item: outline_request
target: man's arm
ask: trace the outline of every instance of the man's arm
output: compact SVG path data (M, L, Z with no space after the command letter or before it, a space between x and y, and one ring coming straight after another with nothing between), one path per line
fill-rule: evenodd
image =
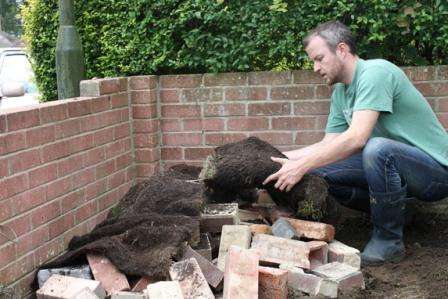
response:
M271 181L277 180L275 187L281 190L289 191L296 183L300 181L304 174L313 169L344 159L363 148L371 134L379 116L379 112L371 110L354 111L351 125L346 131L336 136L328 143L298 160L291 160L272 157L272 160L282 164L282 168L277 172L269 176L263 183L265 184Z
M282 153L285 155L291 160L298 160L307 155L320 149L320 148L325 146L335 138L342 133L327 133L322 140L314 144L305 147L300 149L284 152Z

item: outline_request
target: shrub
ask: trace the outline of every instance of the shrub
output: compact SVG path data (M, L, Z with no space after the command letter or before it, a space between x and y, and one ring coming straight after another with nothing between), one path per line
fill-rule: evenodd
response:
M87 77L123 76L141 74L193 73L295 69L309 67L301 42L307 31L324 21L337 19L348 25L356 34L360 56L367 58L382 57L400 65L448 64L448 6L444 0L397 1L393 0L295 0L254 0L250 1L222 0L75 0L76 25L81 36L85 54ZM58 17L56 0L28 0L22 9L25 36L28 42L39 86L45 100L56 99L55 51Z

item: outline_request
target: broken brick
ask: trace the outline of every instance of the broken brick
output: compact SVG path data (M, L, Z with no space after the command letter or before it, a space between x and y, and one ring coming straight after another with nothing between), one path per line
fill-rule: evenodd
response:
M200 228L201 232L206 232L219 233L224 225L234 225L239 223L238 212L238 203L231 203L229 204L209 204L205 206L202 214L201 215Z
M189 246L188 245L181 260L185 260L191 258L195 258L204 276L207 281L213 288L217 288L223 280L224 273L209 261Z
M149 299L184 299L184 297L181 290L180 285L178 281L160 281L160 282L149 284L145 292L144 292Z
M224 282L223 299L258 299L259 274L258 266L259 260L259 254L257 250L249 249L243 249L237 246L231 246L228 251L227 257L225 263Z
M251 232L249 226L239 225L224 225L222 229L218 258L218 267L222 272L225 267L225 263L227 252L230 246L235 245L245 249L249 248L251 239Z
M191 258L175 263L171 266L169 271L171 279L179 282L182 293L185 298L198 298L205 299L209 298L214 299L214 296L202 272L198 263L195 258Z
M316 275L304 273L303 269L294 266L294 265L287 263L279 265L279 269L283 269L288 271L288 281L287 283L290 288L306 293L312 296L318 295L322 284L323 278L316 276Z
M328 245L326 242L322 241L309 241L311 242L306 242L310 250L309 258L310 262L310 266L312 270L313 269L328 262Z
M309 256L310 250L307 244L301 241L282 238L264 234L258 234L253 237L251 248L258 249L261 255L260 260L270 263L277 264L281 264L286 262L290 262L299 267L309 269L310 265Z
M328 246L328 262L338 262L342 263L347 264L357 269L360 269L361 262L360 253L358 249L351 247L336 240L333 240Z
M208 260L211 261L212 259L212 251L211 244L209 236L210 235L206 233L202 233L200 236L200 240L198 244L191 249L193 249L198 253Z
M95 279L101 282L101 284L108 294L111 294L120 291L130 290L130 286L126 276L117 269L108 258L104 256L91 254L87 254L87 259L92 270L92 273Z
M91 291L98 297L101 299L105 298L106 293L99 281L89 280L85 279L59 275L57 274L53 274L36 293L37 299L72 299L82 292L87 288Z
M259 299L286 299L288 294L287 285L288 271L286 270L266 267L259 267Z
M335 231L334 227L332 225L318 222L309 221L290 218L284 218L290 222L297 232L297 233L306 238L315 240L319 240L329 242L334 239Z
M133 292L140 292L144 291L151 282L151 280L149 277L143 276L145 277L141 277L134 285L131 290Z

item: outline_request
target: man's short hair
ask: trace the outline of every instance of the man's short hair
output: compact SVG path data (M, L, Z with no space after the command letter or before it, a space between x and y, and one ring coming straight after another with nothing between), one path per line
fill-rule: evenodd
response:
M308 33L303 42L304 47L306 48L313 37L318 36L325 40L330 50L334 52L338 44L342 42L348 45L351 54L356 55L356 44L352 33L348 27L342 23L338 21L329 21L319 25Z

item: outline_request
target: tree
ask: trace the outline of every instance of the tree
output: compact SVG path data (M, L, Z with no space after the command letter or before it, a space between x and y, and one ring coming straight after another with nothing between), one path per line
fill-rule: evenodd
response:
M0 0L0 31L4 31L11 34L18 36L21 34L21 21L20 23L18 4L15 0Z

